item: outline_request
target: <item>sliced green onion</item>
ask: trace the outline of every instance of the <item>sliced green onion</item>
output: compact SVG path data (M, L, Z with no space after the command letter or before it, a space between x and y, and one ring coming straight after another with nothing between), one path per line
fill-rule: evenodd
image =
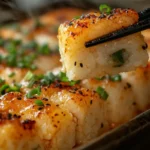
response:
M4 39L0 38L0 46L4 46L4 42L5 43Z
M101 76L103 77L97 77L94 79L98 80L102 80L106 79L106 76Z
M0 78L0 84L4 84L5 82L5 80L4 79Z
M118 67L122 66L125 62L123 55L123 54L125 51L125 49L120 49L122 50L119 50L111 55L111 57L114 63L114 67Z
M75 16L74 19L79 19L81 17L79 16Z
M119 74L115 75L112 75L110 78L111 81L121 81L122 79L121 75Z
M38 88L35 88L29 91L26 95L27 98L31 98L35 95L40 95L41 92L40 87L36 87Z
M49 44L45 44L43 45L38 48L38 52L41 54L45 55L50 54L50 49L48 45Z
M43 25L38 18L35 18L35 21L34 28L38 28L43 27Z
M20 90L20 86L14 86L16 85L12 86L9 86L9 88L7 88L6 93L13 92L19 92Z
M39 106L44 106L44 102L43 104L42 100L35 100L34 103Z
M97 93L99 94L100 98L104 99L102 100L107 100L108 96L109 96L107 92L106 93L105 89L99 86L96 90Z
M0 95L1 95L5 94L5 90L9 88L9 85L7 84L5 84L1 86L0 89Z
M24 79L24 80L28 81L32 79L31 78L35 75L30 71L28 71L25 76Z
M38 45L35 41L32 41L28 43L23 46L24 49L35 49L39 46Z
M79 84L80 82L80 80L75 80L77 81L72 80L70 82L69 80L69 85L72 86L76 85L74 84Z
M105 4L101 4L99 7L99 9L101 13L105 13L110 14L112 9L111 7Z
M62 82L68 82L69 80L67 76L66 77L66 73L62 72L60 72L59 77Z
M12 43L16 46L20 45L22 42L22 41L18 39L13 39L15 40L11 40L11 44Z
M8 77L10 77L10 78L15 76L15 72L13 72L9 74Z

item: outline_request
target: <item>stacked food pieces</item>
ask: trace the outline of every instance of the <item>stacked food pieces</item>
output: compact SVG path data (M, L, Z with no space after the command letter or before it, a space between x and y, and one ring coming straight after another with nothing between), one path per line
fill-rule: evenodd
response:
M53 51L57 50L53 46L53 42L50 42L51 31L45 43L40 43L47 34L48 27L52 28L51 24L56 25L63 21L67 19L73 18L82 12L74 9L72 15L67 12L68 8L51 12L43 16L39 19L46 26L41 26L32 33L30 29L26 36L21 32L19 33L23 38L9 39L14 37L1 35L1 58L0 99L0 148L7 150L14 150L18 149L23 150L44 150L51 149L68 150L85 143L94 138L117 126L126 122L141 112L145 111L149 107L150 67L148 64L145 68L140 66L146 66L148 59L147 51L141 47L146 44L139 33L121 39L112 43L111 42L88 49L85 48L83 43L97 35L104 34L135 23L138 19L138 15L135 11L128 9L129 10L115 9L109 21L108 16L103 16L98 13L93 13L80 17L79 19L75 18L70 22L62 24L59 29L59 42L61 57L66 73L62 72L58 69L61 66L59 62L59 54ZM90 68L93 63L98 62L102 63L102 58L105 54L107 59L111 55L118 53L118 50L123 48L127 50L126 51L131 57L128 56L128 61L109 71L107 69L106 61L104 57L104 65L102 69L106 71L105 76L99 76L100 68L95 66L94 70ZM126 54L120 55L120 50L118 55L126 61ZM107 21L114 27L107 29ZM101 23L105 30L98 30ZM88 65L90 71L86 71L86 66L85 61ZM114 75L116 73L122 72L122 70L131 72L122 73ZM33 21L29 19L31 26L33 25ZM112 73L113 75L106 75L106 73ZM3 29L4 33L9 29ZM137 68L134 72L130 70ZM62 18L62 14L67 17ZM121 19L119 26L117 23ZM99 59L95 58L99 54ZM57 16L50 17L55 14ZM32 34L31 38L27 38ZM95 27L92 32L92 27ZM94 77L89 79L84 78ZM39 38L41 40L35 40Z

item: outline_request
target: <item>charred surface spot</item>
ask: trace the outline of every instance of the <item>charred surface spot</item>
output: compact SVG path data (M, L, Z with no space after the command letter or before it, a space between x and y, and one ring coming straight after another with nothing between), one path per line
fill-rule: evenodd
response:
M76 34L77 33L71 32L70 31L70 35L74 37Z
M88 28L88 24L87 26L88 23L86 22L82 22L78 21L77 23L77 27L78 26L82 28Z
M41 98L43 99L41 100L48 101L48 98L44 97L45 98Z
M22 100L22 98L21 97L17 97L17 100Z
M124 89L128 89L131 88L131 84L127 82L125 86L124 85Z
M36 121L32 120L26 119L28 120L25 120L22 122L21 123L24 129L27 130L25 129L29 130L32 130L34 128L35 122Z
M51 106L48 102L46 105L47 106Z
M132 105L136 106L138 104L135 102L133 102Z
M142 45L142 49L145 50L149 47L148 46L146 42L145 45Z
M13 117L16 118L21 118L21 116L20 115L14 114Z
M102 124L101 122L101 128L105 127L104 126L103 122Z
M91 99L90 102L91 106L93 102Z

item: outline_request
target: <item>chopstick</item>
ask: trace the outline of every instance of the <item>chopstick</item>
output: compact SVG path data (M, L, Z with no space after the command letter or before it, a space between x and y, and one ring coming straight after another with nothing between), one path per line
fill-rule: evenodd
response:
M150 8L147 9L143 11L139 12L139 20L141 20L137 23L126 28L124 28L120 30L118 30L114 32L110 33L92 40L85 43L85 47L88 47L86 48L93 46L109 41L117 39L131 34L142 31L143 30L150 28Z
M138 15L139 13L139 21L142 20L143 20L149 17L150 15L150 8L148 8L144 10L139 12Z

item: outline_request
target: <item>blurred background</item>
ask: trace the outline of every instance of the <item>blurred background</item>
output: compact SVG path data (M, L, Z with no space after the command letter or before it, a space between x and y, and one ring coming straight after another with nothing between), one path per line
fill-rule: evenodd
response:
M0 12L1 16L0 18L0 22L4 22L16 20L33 15L37 15L51 9L56 9L57 7L68 6L78 7L86 9L93 8L98 8L99 4L104 3L108 4L112 7L113 7L132 8L137 10L138 11L142 10L146 8L150 7L150 0L81 0L83 1L79 0L1 0L0 3Z

